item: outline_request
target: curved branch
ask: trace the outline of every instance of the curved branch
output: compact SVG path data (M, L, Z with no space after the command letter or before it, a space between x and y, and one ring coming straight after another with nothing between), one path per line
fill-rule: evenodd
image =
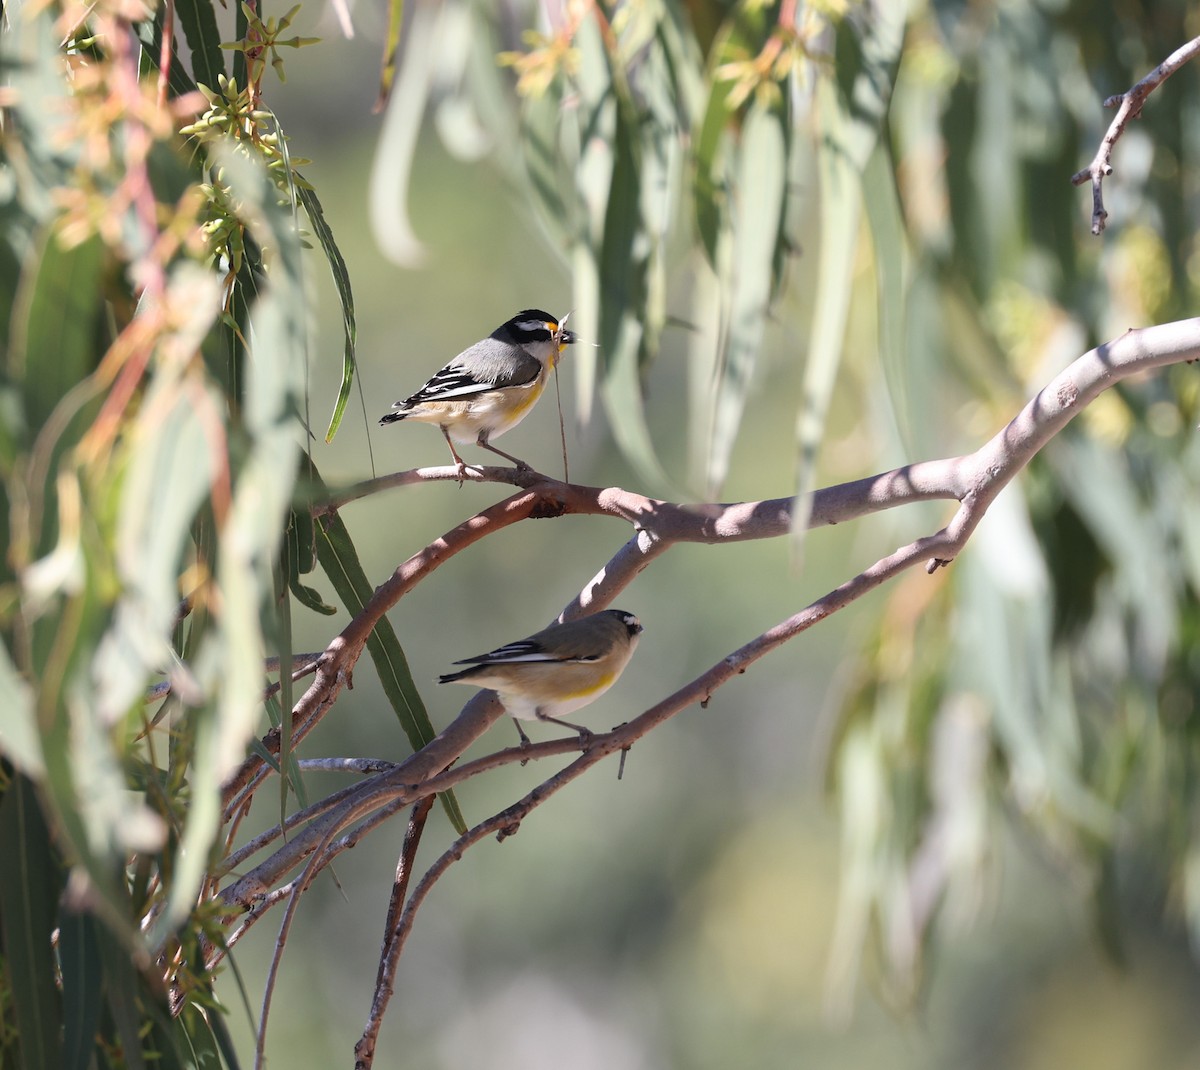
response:
M957 556L993 500L1039 450L1094 398L1120 380L1159 366L1200 358L1200 318L1128 332L1078 358L1037 394L1005 428L972 454L910 465L869 478L814 492L810 526L832 524L912 501L942 498L959 500L959 507L945 529L908 544L732 653L684 687L620 728L592 738L579 758L534 791L540 800L609 754L627 749L640 737L687 706L706 702L719 687L774 649L902 571L924 560L931 569ZM586 513L621 517L637 531L612 560L612 582L603 570L571 606L600 607L667 546L680 541L714 543L787 535L790 525L791 499L733 504L680 505L658 501L616 488L599 489L569 485L539 477L541 482L477 515L401 566L322 657L316 679L299 704L326 709L334 698L319 693L322 687L339 688L335 667L344 679L378 617L462 542L524 517ZM486 767L475 762L443 773L504 710L492 692L479 692L430 744L389 771L350 787L337 805L219 895L227 907L248 909L294 868L357 816L447 789ZM488 766L577 749L578 740L564 740L480 759Z
M1197 37L1171 54L1167 59L1127 91L1107 98L1102 105L1107 108L1117 107L1117 112L1103 138L1095 157L1087 167L1072 176L1072 184L1078 186L1090 180L1092 185L1093 205L1091 232L1097 236L1104 230L1108 214L1104 207L1102 193L1102 180L1113 173L1111 155L1117 141L1122 135L1129 120L1140 116L1145 100L1163 81L1200 52L1200 37Z

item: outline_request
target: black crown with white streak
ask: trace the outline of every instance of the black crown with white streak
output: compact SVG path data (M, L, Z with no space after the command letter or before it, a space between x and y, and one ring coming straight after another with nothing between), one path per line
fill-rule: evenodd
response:
M640 634L644 629L636 615L628 612L618 611L613 611L619 613L622 621L628 630L628 634L632 637Z
M559 326L559 322L557 318L539 309L524 309L494 331L492 337L513 342L517 344L526 344L534 342L550 342ZM570 344L575 340L572 332L563 330L560 341L564 344Z

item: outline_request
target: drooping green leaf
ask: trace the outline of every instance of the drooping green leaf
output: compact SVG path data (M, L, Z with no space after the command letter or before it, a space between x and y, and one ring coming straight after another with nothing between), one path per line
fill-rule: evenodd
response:
M64 1031L63 1070L87 1070L94 1055L96 1037L102 1011L104 972L96 930L97 920L91 915L64 908L60 913L59 958L62 981Z
M311 572L316 565L315 530L311 514L307 509L302 507L291 510L285 537L284 555L289 589L301 604L324 615L332 615L337 612L336 607L326 604L320 592L302 583L300 577Z
M797 430L798 466L796 505L793 511L793 540L798 553L809 520L818 449L824 432L825 419L838 370L849 305L854 251L857 242L861 207L861 179L876 142L887 110L903 37L907 5L888 5L861 18L848 16L837 25L835 81L823 78L818 84L818 108L821 127L817 154L821 204L820 244L817 292Z
M786 193L788 134L787 111L778 103L753 102L745 118L737 151L737 192L732 229L730 317L718 386L707 480L710 493L715 494L725 478L754 369L761 347L770 299L775 286L774 269Z
M422 125L432 77L437 10L434 6L419 4L413 10L406 43L406 61L400 71L400 81L389 97L369 187L370 210L375 238L383 254L394 263L411 267L421 262L425 251L412 226L408 205L411 170Z
M158 5L153 17L134 24L134 29L141 46L141 72L159 71L161 62L163 33L166 5ZM196 85L184 66L174 39L172 39L171 60L168 76L169 95L174 98L196 90ZM215 81L211 84L216 87Z
M718 271L718 243L722 234L730 225L733 208L730 199L731 166L728 160L733 121L739 110L731 96L735 81L716 72L727 63L747 61L761 47L769 32L770 5L746 5L737 6L721 27L710 50L707 77L708 92L703 114L694 142L693 200L697 229L710 265Z
M418 750L434 738L435 733L410 671L405 655L390 621L385 616L376 625L367 641L367 648L378 673L385 694L414 750ZM317 525L317 557L350 615L359 613L373 594L373 588L360 562L356 549L340 516L335 512L319 518ZM466 824L452 791L439 796L454 827L461 832L465 831Z
M120 944L106 927L98 926L95 931L105 975L104 996L121 1049L123 1064L131 1070L146 1070L142 1039L142 1027L143 1017L138 1005L141 985L137 972L126 948Z
M640 177L636 139L636 121L630 113L631 105L617 102L613 168L599 263L600 303L599 339L603 369L602 392L616 439L624 453L646 482L661 491L670 483L658 459L646 421L641 388L639 354L643 330L639 317L644 300L645 251L635 250L635 242L641 232Z
M195 1070L219 1070L223 1066L237 1068L236 1058L232 1061L224 1054L220 1040L214 1028L217 1023L223 1023L225 1015L211 1011L205 1016L196 1005L187 1004L182 1010L177 1020L179 1028L185 1032L187 1045Z
M863 192L873 243L879 317L879 348L884 377L903 435L911 430L914 415L910 409L911 375L905 344L907 333L906 314L909 256L893 168L882 139L872 152L863 175Z
M97 236L68 249L53 228L44 231L36 260L27 266L17 297L10 354L10 375L24 383L25 419L31 428L41 428L60 399L92 371L96 357L96 330L103 303L100 287L103 246Z
M342 312L344 341L343 366L341 382L338 395L325 437L327 443L333 440L345 411L357 367L355 357L357 333L354 300L348 269L326 218L318 196L310 186L302 185L297 188L297 196L309 219L313 231L323 251L333 277Z
M566 113L562 105L565 88L557 79L544 93L528 97L523 102L521 111L520 146L528 186L538 218L550 236L552 244L560 248L565 247L572 231L578 229L579 224L565 194L572 180L568 159L564 157L561 124L578 123L577 110Z
M384 50L382 59L379 94L376 105L376 110L380 110L389 102L396 73L403 20L404 0L388 0L388 22L384 40Z
M14 776L0 802L0 929L3 935L3 949L21 1054L21 1065L29 1070L57 1070L62 1064L62 1012L56 988L52 940L55 927L54 913L63 882L61 869L52 851L50 831L42 815L33 783L21 774Z
M143 697L149 678L170 663L170 632L179 606L179 575L196 516L217 473L211 472L205 427L198 409L196 391L185 389L183 382L164 372L151 380L145 402L125 441L129 465L120 486L115 552L122 589L110 628L96 649L93 667L95 709L102 723L114 723ZM196 299L198 307L218 307L217 280L204 272ZM222 410L222 401L211 392L204 394L214 420Z
M15 666L4 643L0 640L0 693L6 697L0 705L0 754L31 778L38 779L45 771L40 734L35 715L32 690Z
M193 80L216 91L219 85L219 76L226 74L224 55L220 47L221 41L215 13L215 5L209 0L175 0L175 11L191 54Z

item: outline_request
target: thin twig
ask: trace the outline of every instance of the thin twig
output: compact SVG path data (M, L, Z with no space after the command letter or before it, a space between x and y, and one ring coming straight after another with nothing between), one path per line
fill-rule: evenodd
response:
M386 1009L394 990L394 981L400 949L397 939L398 926L408 889L417 851L435 796L430 794L414 805L397 865L385 923L385 930L373 1000L364 1031L354 1050L356 1070L369 1070L373 1065L378 1035Z
M1093 205L1091 232L1098 236L1105 228L1108 214L1103 204L1102 181L1113 173L1111 162L1112 151L1130 119L1139 117L1145 100L1162 82L1200 52L1200 36L1177 50L1152 71L1127 91L1107 98L1102 105L1107 108L1117 107L1117 112L1109 126L1091 163L1085 168L1072 176L1071 181L1076 187L1091 180Z

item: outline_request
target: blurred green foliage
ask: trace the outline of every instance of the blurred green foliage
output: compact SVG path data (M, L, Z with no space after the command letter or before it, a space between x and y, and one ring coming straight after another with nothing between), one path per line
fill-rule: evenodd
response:
M356 256L340 251L317 190L301 174L263 82L295 14L182 0L172 9L182 41L159 94L165 9L9 5L0 59L6 87L0 182L0 476L0 633L0 940L0 1062L47 1066L232 1063L231 1045L199 958L200 939L220 934L198 900L222 846L219 787L262 725L265 653L291 657L291 600L324 609L323 569L350 614L373 582L340 519L318 531L297 481L316 408L342 423L357 373ZM415 3L396 69L393 52L402 4L391 3L382 90L392 94L381 144L389 194L408 187L426 117L451 154L490 160L521 201L520 258L552 256L572 278L573 327L601 346L575 359L578 418L594 419L597 397L639 490L720 493L749 445L772 493L977 445L1071 357L1128 327L1185 316L1197 305L1196 72L1185 70L1162 86L1116 149L1104 237L1088 234L1089 197L1067 181L1092 156L1107 119L1098 102L1129 86L1200 27L1185 3L1096 5L1077 0L911 4L718 2ZM1200 843L1196 724L1200 677L1200 385L1186 366L1109 392L1006 493L949 574L906 578L875 605L847 662L826 776L841 817L841 858L776 815L738 842L717 826L678 838L686 860L610 843L649 888L662 870L705 876L674 910L701 919L687 951L663 951L658 968L679 1003L712 999L710 976L736 978L738 1021L779 1025L798 1003L815 1004L812 932L789 926L796 902L834 915L829 995L847 1007L863 967L902 1006L920 995L930 950L986 904L1012 827L1075 880L1113 957L1148 914L1182 919L1200 942ZM331 275L341 350L333 401L311 396L308 237ZM392 625L372 639L386 697L416 747L433 732ZM742 1034L681 1010L665 1047L680 1065L728 1065ZM146 689L165 672L175 689L160 712L170 737L147 733ZM413 258L412 225L375 213L380 245ZM763 413L790 404L793 439L767 441ZM481 250L480 292L496 287L494 251ZM469 340L466 322L433 340L446 351ZM612 932L651 923L630 904ZM794 680L772 700L789 711L802 685ZM837 866L842 884L836 904L821 879ZM1010 1065L1039 1065L1039 1055L1009 1050ZM768 601L744 589L714 601ZM692 625L674 620L680 650Z

